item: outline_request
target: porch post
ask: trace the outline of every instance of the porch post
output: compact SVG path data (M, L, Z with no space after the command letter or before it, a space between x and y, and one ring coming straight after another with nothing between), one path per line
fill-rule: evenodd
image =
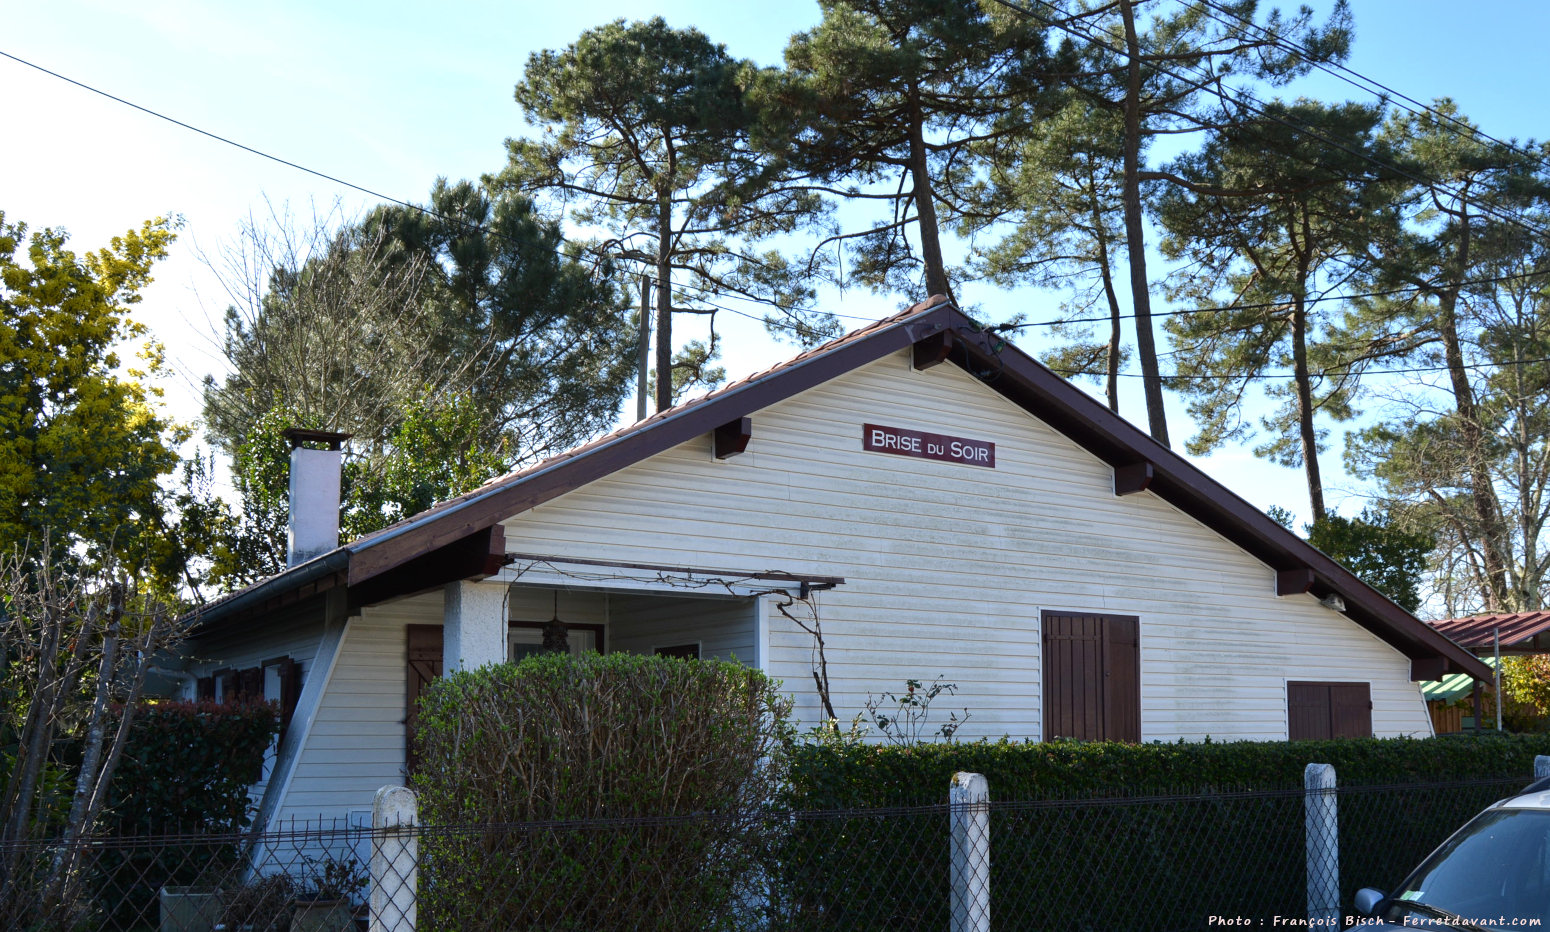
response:
M509 587L504 583L461 581L445 585L444 593L443 672L448 673L458 670L472 670L490 664L504 662L506 658L507 619L506 602Z

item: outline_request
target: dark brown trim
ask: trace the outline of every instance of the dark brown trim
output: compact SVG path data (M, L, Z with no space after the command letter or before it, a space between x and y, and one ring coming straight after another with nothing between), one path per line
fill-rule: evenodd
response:
M351 587L350 600L353 606L372 604L392 598L424 591L457 581L482 579L496 574L508 561L505 549L504 527L497 523L428 553L421 554L397 567L392 574L362 580ZM356 568L352 560L351 573L353 578Z
M1154 475L1152 464L1148 462L1140 462L1115 466L1113 483L1115 496L1123 496L1146 491L1151 485Z
M351 546L351 580L365 580L400 565L422 553L444 545L512 515L519 514L631 465L709 432L735 418L752 413L901 350L963 318L945 302L874 331L859 339L838 342L832 349L809 356L766 377L750 380L655 419L650 418L614 439L561 459L548 467L523 476L385 537L364 539Z
M304 443L316 443L325 444L329 450L340 450L343 442L349 440L353 435L349 433L344 433L298 428L288 428L282 431L282 437L289 440L293 449L299 447Z
M1410 665L1410 680L1414 682L1437 680L1441 679L1450 672L1450 663L1444 658L1440 657L1412 658Z
M588 631L593 632L598 653L606 653L606 625L589 623L572 623L566 622L567 629ZM531 630L542 630L548 625L547 621L508 620L508 628L519 628Z
M713 451L716 459L725 459L745 452L751 437L751 417L744 416L733 420L719 426L713 431Z
M1309 593L1315 582L1315 575L1312 569L1304 567L1291 569L1277 570L1275 579L1276 595L1282 597Z
M947 361L952 352L955 342L951 331L944 330L913 344L913 368L917 370L925 370Z
M559 564L637 569L662 573L719 578L733 580L743 580L798 583L812 589L830 589L845 583L845 577L806 575L801 575L775 571L765 572L754 572L621 561L616 561L521 553L507 554L508 563Z
M1148 435L995 334L986 332L950 305L933 300L695 402L648 419L609 438L564 455L534 471L517 475L347 547L352 587L594 481L907 347L927 361L940 354L1113 467L1149 463L1154 475L1147 489L1271 568L1307 567L1313 578L1304 590L1320 598L1337 593L1347 602L1346 616L1413 659L1442 656L1462 672L1488 679L1488 666L1378 593L1345 569ZM264 584L285 587L286 574Z

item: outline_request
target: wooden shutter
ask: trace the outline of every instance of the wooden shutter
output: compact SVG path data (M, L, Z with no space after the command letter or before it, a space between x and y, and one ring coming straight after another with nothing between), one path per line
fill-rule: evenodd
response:
M1084 740L1140 741L1139 655L1139 619L1134 616L1058 613L1043 613L1044 722L1046 738L1063 737Z
M264 676L262 667L258 666L244 669L237 674L237 686L238 700L245 703L261 703L264 699Z
M1349 738L1372 737L1372 724L1370 692L1370 684L1365 682L1330 684L1331 726L1332 737Z
M1288 736L1290 740L1316 740L1352 737L1372 737L1370 683L1297 682L1287 683L1288 707Z
M215 697L215 676L199 677L196 682L196 701L213 701Z
M407 706L405 719L406 731L406 763L410 772L414 772L418 764L414 748L418 715L418 701L429 684L443 673L443 627L436 625L407 625Z

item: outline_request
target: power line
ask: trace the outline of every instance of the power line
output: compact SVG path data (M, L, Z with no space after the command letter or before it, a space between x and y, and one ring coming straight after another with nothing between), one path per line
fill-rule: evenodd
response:
M179 127L257 156L389 203L415 211L427 217L459 226L465 230L492 236L516 245L527 245L488 227L459 218L443 214L421 205L389 195L339 177L272 154L178 119L67 76L0 49L0 56L82 89ZM874 323L876 318L846 315L815 308L787 307L750 298L742 299L772 307L789 315L795 312L817 313ZM715 296L741 298L686 283L674 283L674 289ZM762 321L761 317L706 301L702 302L727 312ZM795 332L803 332L801 326L788 325ZM565 256L560 250L552 250L556 255Z
M1456 368L1469 370L1498 369L1544 364L1550 364L1550 357L1483 363L1463 363L1456 367L1448 365L1426 367L1380 368L1377 373L1382 375L1431 373L1452 371ZM1283 371L1228 375L1208 374L1176 374L1160 376L1164 382L1205 381L1263 381L1295 378L1295 372ZM1108 372L1056 367L1045 365L1053 371L1063 375L1076 375L1096 377L1106 377ZM1119 372L1115 375L1121 378L1144 378L1140 373ZM1321 379L1332 376L1327 372L1309 373ZM1337 371L1333 375L1342 374Z
M1500 139L1457 117L1444 113L1372 78L1340 63L1320 59L1307 47L1294 41L1274 34L1250 20L1224 8L1212 0L1197 0L1203 5L1251 29L1277 46L1289 52L1316 68L1358 89L1382 99L1397 99L1404 102L1399 108L1416 115L1426 115L1443 123L1452 125L1457 133L1481 139L1533 160L1543 167L1550 164L1543 154L1510 141ZM1228 25L1221 17L1206 13L1218 22Z
M1268 112L1266 105L1251 93L1240 89L1236 98L1223 89L1193 80L1161 65L1156 65L1156 70L1195 89L1215 96L1225 103L1238 105L1269 121L1280 125L1424 186L1446 192L1460 203L1469 205L1498 220L1516 225L1539 237L1550 240L1550 234L1514 215L1503 213L1492 205L1481 204L1441 181L1429 180L1361 151L1355 150L1306 126L1301 126ZM1000 5L1082 39L1116 54L1126 54L1088 32L1082 31L1062 22L1052 23L1038 16L1033 10L1008 0L994 0ZM1033 0L1041 5L1059 13L1060 9L1048 0ZM1320 167L1317 163L1305 158L1299 159L1312 167Z
M1152 317L1160 317L1282 308L1288 305L1287 301L1263 302L1201 307L1152 312ZM1332 295L1320 295L1304 299L1304 304L1314 304L1331 301L1344 301L1425 291L1434 286L1412 285L1360 293ZM986 329L991 332L1006 332L1034 327L1106 322L1116 319L1112 314L1107 316L994 325ZM1550 270L1459 281L1450 285L1466 286L1505 283L1511 281L1533 279L1550 279ZM1133 319L1135 314L1120 314L1117 319Z

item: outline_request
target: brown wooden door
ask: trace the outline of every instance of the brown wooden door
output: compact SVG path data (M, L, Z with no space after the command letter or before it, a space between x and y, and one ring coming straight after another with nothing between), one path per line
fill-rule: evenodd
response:
M1043 681L1045 738L1072 738L1084 740L1140 741L1139 664L1139 618L1132 616L1044 612L1043 617Z
M443 628L438 625L407 625L407 687L405 723L406 729L406 764L409 771L413 773L418 763L414 749L418 716L418 700L432 681L443 674Z
M1348 683L1292 681L1287 684L1288 708L1288 736L1290 740L1315 740L1352 737L1372 737L1370 684L1365 682Z

